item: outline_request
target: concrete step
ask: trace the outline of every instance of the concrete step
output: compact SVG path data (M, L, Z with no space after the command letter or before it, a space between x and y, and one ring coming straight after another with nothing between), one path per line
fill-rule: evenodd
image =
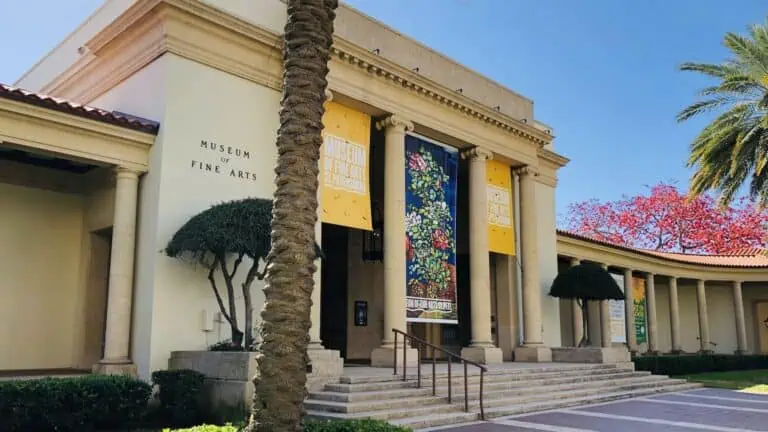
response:
M492 369L485 373L486 377L498 375L505 376L527 376L545 373L582 373L586 371L615 370L620 368L615 365L609 364L604 364L564 366L561 364L514 369ZM340 378L340 383L345 384L355 384L388 382L394 379L402 379L402 372L396 375L388 374L367 376L363 375L357 376L344 376ZM463 367L454 363L452 371L453 377L463 377ZM469 380L476 376L479 380L480 371L475 367L469 365L468 370ZM414 368L410 368L406 375L408 380L414 380L418 377ZM426 369L422 369L422 377L431 376L430 364L424 363ZM437 373L438 378L447 378L447 371Z
M598 381L565 385L496 390L484 392L484 405L490 407L543 399L557 399L566 398L576 394L583 395L594 394L621 388L629 389L668 385L675 382L664 377L650 376L649 377L629 378L607 381ZM417 407L448 403L447 388L445 393L438 392L436 396L431 396L431 389L427 395L422 394L424 389L419 389L410 394L403 394L397 398L387 394L381 394L379 399L369 399L353 402L329 398L325 398L325 394L319 394L309 399L305 402L307 409L339 413L371 413L384 410L397 409L412 410ZM479 409L479 389L475 392L468 392L470 405ZM464 391L454 392L453 403L461 403L464 399ZM331 394L341 399L346 394Z
M573 387L574 383L577 387L602 385L607 382L631 378L643 378L651 376L649 372L616 372L618 373L595 376L580 376L539 380L496 381L490 377L484 384L485 395L497 391L504 391L520 393L528 393L541 392L540 387L547 386L554 388L564 388ZM430 396L432 392L431 382L423 382L421 389L413 387L358 392L352 391L329 391L329 386L323 391L310 393L310 399L352 403L370 400L378 400L399 399L407 397ZM436 395L448 397L447 381L436 386ZM454 383L452 390L454 395L463 396L463 383ZM479 391L479 383L468 385L470 396L476 398ZM333 384L330 388L338 388Z
M547 380L573 378L577 378L583 381L599 377L609 377L616 374L622 374L633 373L647 376L649 372L636 372L626 369L621 369L614 367L606 368L599 368L572 370L552 370L545 372L521 374L516 373L504 374L489 374L485 376L485 383L512 383L516 382L528 384L539 385ZM340 383L334 383L326 385L325 390L334 392L345 393L379 391L417 387L416 376L405 381L390 375L387 380L381 379L372 382ZM450 377L453 386L463 386L464 382L463 375ZM468 385L479 385L480 376L467 376ZM438 386L447 386L448 381L447 374L436 379ZM432 380L430 376L422 375L422 386L431 387Z

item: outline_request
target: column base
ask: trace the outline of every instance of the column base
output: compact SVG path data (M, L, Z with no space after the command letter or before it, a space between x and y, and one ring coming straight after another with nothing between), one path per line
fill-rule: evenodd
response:
M715 352L712 350L706 349L708 350L699 350L697 353L697 354L702 355L713 355Z
M671 356L672 355L680 355L685 353L685 351L681 349L674 349L670 351Z
M103 360L92 367L92 371L94 374L109 375L122 375L134 377L138 376L136 365L128 360L124 362L116 362L107 360Z
M552 356L554 362L575 363L623 364L631 363L631 357L629 351L623 346L618 347L602 348L587 347L581 348L552 348Z
M462 348L460 356L468 360L483 364L499 364L503 363L503 353L501 349L496 347L490 346L486 347L480 346L474 347L472 346L468 347Z
M734 350L734 355L749 355L750 353L750 351L746 350L736 350L735 352Z
M322 390L326 383L337 382L343 373L343 360L340 355L340 351L324 349L321 344L319 348L315 345L311 344L307 352L313 369L307 375L307 381L306 386L309 391L315 391Z
M514 354L515 354L515 362L552 362L552 351L549 347L543 346L523 346L515 348Z
M390 346L388 347L380 347L373 350L371 354L371 367L385 367L394 368L394 357L395 346ZM417 349L408 347L406 354L406 367L416 367L418 363L418 359L419 353ZM397 361L398 369L402 368L403 364L403 348L401 344L397 349Z

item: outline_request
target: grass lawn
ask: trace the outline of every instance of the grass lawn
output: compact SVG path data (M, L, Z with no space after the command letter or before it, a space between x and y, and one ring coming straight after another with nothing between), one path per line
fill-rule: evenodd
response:
M768 370L765 369L761 370L734 371L724 372L714 372L680 376L691 381L701 383L708 387L712 387L739 390L751 393L768 394Z

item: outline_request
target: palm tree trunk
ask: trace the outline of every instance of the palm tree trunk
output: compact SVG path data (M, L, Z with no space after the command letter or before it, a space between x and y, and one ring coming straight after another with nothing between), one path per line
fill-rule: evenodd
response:
M254 379L255 391L248 431L289 432L300 431L306 393L307 346L309 341L311 294L314 287L315 229L317 214L318 163L322 136L326 82L337 0L288 0L288 21L285 28L283 95L277 141L276 189L273 203L271 261L267 274L261 331L262 341L258 358L259 373Z

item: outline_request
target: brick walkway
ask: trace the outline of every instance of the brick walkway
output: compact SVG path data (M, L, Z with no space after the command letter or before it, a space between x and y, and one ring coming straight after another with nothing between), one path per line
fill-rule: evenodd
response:
M650 431L681 432L706 431L731 432L740 431L768 431L768 396L747 394L729 390L701 389L685 392L668 394L576 408L501 418L490 422L440 429L441 432L588 432L592 431L611 432L646 432Z

